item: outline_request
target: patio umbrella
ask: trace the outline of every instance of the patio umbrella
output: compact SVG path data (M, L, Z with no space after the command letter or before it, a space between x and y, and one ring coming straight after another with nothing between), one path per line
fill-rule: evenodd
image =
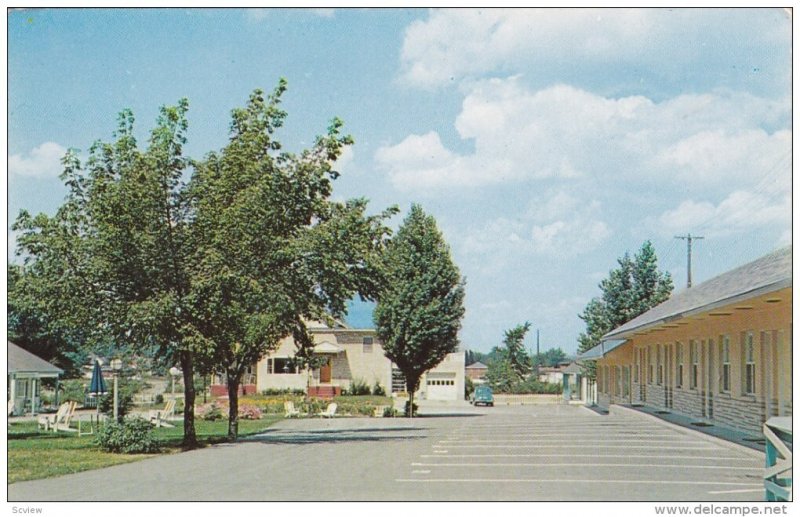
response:
M89 395L97 398L97 414L99 420L99 397L108 393L106 385L103 378L99 361L96 360L93 370L90 384Z

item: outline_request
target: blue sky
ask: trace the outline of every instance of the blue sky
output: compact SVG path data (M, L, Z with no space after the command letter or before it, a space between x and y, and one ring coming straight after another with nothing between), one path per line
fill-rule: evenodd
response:
M118 111L132 108L142 143L161 105L190 99L188 155L198 158L225 145L231 108L243 105L253 88L271 90L282 76L290 83L284 106L290 115L279 137L289 151L307 147L335 115L343 119L356 142L338 164L343 174L335 186L335 198L368 197L375 212L396 203L404 214L415 201L436 217L467 283L466 312L461 338L463 346L484 352L500 342L504 330L528 320L540 331L542 349L558 346L572 354L583 325L578 316L618 257L649 239L680 290L686 285L686 244L673 237L688 232L706 237L693 247L693 280L697 283L791 242L791 19L780 9L565 10L417 9L234 9L114 10L21 10L8 15L8 226L20 210L53 213L66 193L58 179L60 158L69 146L85 151L96 139L110 140ZM357 326L370 325L370 306L355 305L350 321ZM535 331L526 342L535 347Z

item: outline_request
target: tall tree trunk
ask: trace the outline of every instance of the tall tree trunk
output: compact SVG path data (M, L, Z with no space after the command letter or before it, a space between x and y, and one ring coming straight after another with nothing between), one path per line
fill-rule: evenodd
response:
M409 406L408 411L406 417L413 418L415 412L414 409L414 393L418 388L419 382L419 378L409 380L407 376L407 388L409 391Z
M198 447L195 427L194 416L195 395L193 358L191 352L187 351L180 352L180 362L184 380L184 402L184 431L182 447L185 449L194 449Z
M227 381L229 401L228 436L228 441L235 442L238 437L238 391L240 384L240 376L228 373L227 377Z

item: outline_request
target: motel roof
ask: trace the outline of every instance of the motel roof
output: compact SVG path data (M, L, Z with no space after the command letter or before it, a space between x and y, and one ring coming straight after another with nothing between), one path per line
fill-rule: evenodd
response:
M666 301L606 334L599 345L580 355L578 359L598 359L623 343L635 333L663 324L790 287L792 286L792 246L787 246L749 263L729 271L691 288L685 289L675 294Z

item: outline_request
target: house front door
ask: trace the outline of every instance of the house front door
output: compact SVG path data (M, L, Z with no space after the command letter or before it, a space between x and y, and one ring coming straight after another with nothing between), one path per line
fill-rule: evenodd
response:
M330 359L328 359L327 363L320 368L320 383L331 383L331 374L332 368Z

